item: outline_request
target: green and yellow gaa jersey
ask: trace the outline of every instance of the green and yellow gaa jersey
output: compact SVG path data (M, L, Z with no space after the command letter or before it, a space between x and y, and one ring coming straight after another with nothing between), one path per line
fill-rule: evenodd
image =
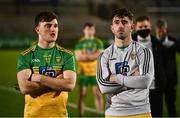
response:
M104 48L103 42L99 39L95 38L96 39L87 39L81 38L77 44L76 43L75 50L79 50L83 52L81 53L92 54L98 50L103 50ZM91 61L85 62L78 62L78 73L81 74L89 76L95 76L96 74L96 67L97 61L95 60Z
M87 39L81 38L77 44L76 43L75 50L82 50L84 54L85 53L89 54L93 53L98 50L102 50L104 47L103 43L100 39L94 38L96 39Z
M17 68L18 72L24 69L31 69L33 73L35 73L45 75L52 77L56 77L60 75L63 75L63 71L68 70L76 71L75 70L75 60L73 54L69 51L57 45L52 48L48 49L45 49L41 48L37 45L35 45L21 53L21 54L18 59ZM68 93L64 91L50 91L35 97L33 97L27 94L25 96L25 102L24 117L30 117L39 116L43 117L45 116L64 117L68 117L66 106L67 105Z

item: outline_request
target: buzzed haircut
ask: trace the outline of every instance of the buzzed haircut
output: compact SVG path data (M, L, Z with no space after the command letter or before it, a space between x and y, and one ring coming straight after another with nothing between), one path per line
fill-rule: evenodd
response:
M141 22L147 20L145 21L150 21L150 18L147 16L140 16L136 18L135 22Z
M111 18L112 19L117 16L117 17L121 17L119 18L123 17L127 17L131 20L133 20L134 15L133 14L129 9L125 8L119 8L121 9L117 9L113 11Z
M160 19L156 22L156 26L159 27L166 27L167 29L167 21L164 19Z
M35 21L35 26L38 26L39 22L49 22L53 20L54 19L58 19L57 15L55 13L48 11L43 11L45 12L40 12L40 13L36 15L35 19L34 23Z
M83 29L87 27L94 27L94 24L90 22L88 22L84 24Z

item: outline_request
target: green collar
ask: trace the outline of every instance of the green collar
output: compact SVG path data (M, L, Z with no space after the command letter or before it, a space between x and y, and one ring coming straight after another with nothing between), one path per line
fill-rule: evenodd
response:
M124 49L128 47L129 46L121 46L123 47L118 47L116 48L123 49Z

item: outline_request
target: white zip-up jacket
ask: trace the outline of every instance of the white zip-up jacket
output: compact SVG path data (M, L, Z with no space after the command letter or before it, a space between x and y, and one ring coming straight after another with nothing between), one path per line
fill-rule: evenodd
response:
M151 53L150 49L146 48L137 42L133 41L132 41L130 45L127 47L123 49L118 48L115 44L113 44L106 49L104 51L98 58L96 78L101 92L106 95L106 104L105 115L108 116L124 116L140 114L151 112L150 110L149 95L149 87L151 83L154 78L154 65L152 51ZM117 81L113 82L109 80L111 74L116 74L117 78ZM136 68L140 69L139 70L140 75L138 76L133 76L132 74Z

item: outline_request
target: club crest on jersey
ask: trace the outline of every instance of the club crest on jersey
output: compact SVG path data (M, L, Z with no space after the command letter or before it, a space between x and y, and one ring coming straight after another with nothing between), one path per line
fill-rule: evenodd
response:
M136 57L136 52L132 52L130 56L133 61Z
M62 57L56 57L56 62L60 62L61 58Z

